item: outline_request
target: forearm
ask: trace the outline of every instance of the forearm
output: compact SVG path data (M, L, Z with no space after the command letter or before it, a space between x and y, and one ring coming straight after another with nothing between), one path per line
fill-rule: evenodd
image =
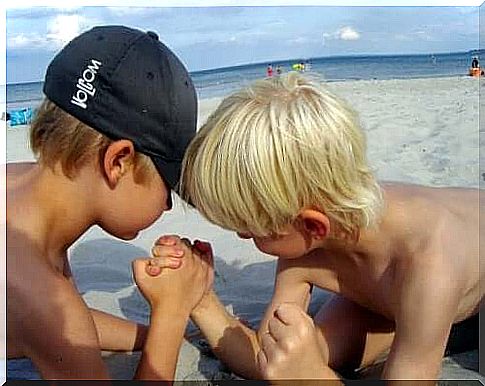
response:
M229 367L234 372L248 379L258 379L260 377L257 365L257 354L259 351L259 346L256 333L229 314L219 300L213 291L203 298L201 302L193 311L191 315L192 320L201 330L217 357Z
M118 351L126 351L141 350L145 341L147 332L147 326L131 321L117 317L95 309L90 309L91 314L95 324L101 349L103 350Z
M401 355L394 355L391 351L382 374L382 379L389 380L388 385L395 386L404 385L409 383L409 380L419 380L419 385L436 385L436 380L439 376L440 366L441 361L437 364L428 362L421 356L412 357Z
M175 375L175 371L179 353L185 330L189 317L188 313L170 312L167 308L159 307L153 307L151 315L151 319L141 359L135 375L135 379L156 380L173 380Z

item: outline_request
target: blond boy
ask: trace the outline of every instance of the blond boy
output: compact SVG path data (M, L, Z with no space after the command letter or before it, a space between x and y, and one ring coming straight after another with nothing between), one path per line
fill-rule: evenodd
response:
M31 128L31 147L38 157L38 163L7 164L7 358L29 357L45 379L108 379L109 375L101 356L101 350L144 350L135 377L143 379L173 379L178 353L190 312L202 295L210 274L208 261L196 257L183 245L168 245L159 252L158 265L148 266L146 260L137 260L133 265L135 280L152 309L150 328L88 308L76 288L71 276L67 254L68 247L94 224L124 241L131 239L171 208L171 192L179 178L182 156L196 128L196 95L190 77L177 57L159 41L156 35L120 26L95 27L76 38L60 51L48 67L44 87L46 97ZM160 271L160 267L176 268L156 277L149 276Z
M338 378L336 371L354 370L372 363L384 353L388 352L382 379L437 379L451 328L455 335L458 323L471 324L476 332L461 350L478 346L478 308L484 292L479 286L479 190L452 188L434 188L396 183L377 183L367 164L365 139L356 115L351 108L319 84L295 73L278 78L260 81L226 98L203 126L189 147L184 162L182 193L209 220L246 238L251 238L261 251L279 257L273 297L258 331L252 331L227 314L214 293L206 296L191 314L220 358L236 372L249 378L281 379ZM314 285L333 292L333 298L324 304L313 320L306 314L311 289Z

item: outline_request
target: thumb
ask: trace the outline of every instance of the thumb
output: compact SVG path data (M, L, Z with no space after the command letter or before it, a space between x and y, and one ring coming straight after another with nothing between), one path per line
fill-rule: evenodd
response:
M180 237L176 235L163 235L156 240L155 245L160 245L171 246L175 245L180 242Z
M132 262L132 270L134 279L137 284L139 280L144 278L149 274L147 271L147 267L149 267L148 263L149 259L137 259Z
M267 356L266 355L262 348L258 353L257 356L257 364L260 372L264 375L268 362Z

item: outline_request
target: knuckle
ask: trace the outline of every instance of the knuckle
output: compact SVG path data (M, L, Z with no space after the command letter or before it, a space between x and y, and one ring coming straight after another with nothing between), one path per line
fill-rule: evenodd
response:
M154 256L159 256L161 248L161 247L156 245L152 247L151 251L151 255Z
M295 345L295 343L293 339L285 339L280 342L281 349L286 352L290 352L294 349Z
M313 332L313 326L312 326L308 323L304 323L306 324L301 325L299 329L299 336L303 338L307 338L311 336Z
M268 329L272 332L274 332L277 327L276 326L276 321L273 317L273 319L270 319L268 323Z

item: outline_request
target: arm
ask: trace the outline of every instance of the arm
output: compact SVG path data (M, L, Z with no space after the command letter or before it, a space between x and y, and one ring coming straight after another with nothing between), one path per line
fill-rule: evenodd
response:
M438 264L432 263L426 266L421 265L400 279L401 287L398 291L398 309L396 313L396 333L383 374L383 379L437 379L440 372L442 359L449 332L457 310L461 289L457 287L452 270L441 266L438 259L434 259ZM428 256L421 256L420 259L428 259L432 261Z
M88 309L83 301L73 288L64 280L55 279L48 282L36 290L36 298L32 298L32 291L18 297L22 301L24 317L21 322L23 346L26 356L30 357L44 379L109 379L108 371L102 359L95 327Z
M101 349L113 351L128 351L141 350L144 344L148 330L147 326L112 315L99 310L90 309L91 315L95 324ZM178 248L172 244L164 246L162 249L157 251L158 262L158 266L175 269L179 267L181 255L176 254ZM78 292L67 258L64 265L63 274Z
M94 309L89 309L94 322L100 344L101 350L120 351L128 351L141 350L145 341L148 329L145 325L117 317L113 315Z
M184 245L185 250L183 260L179 269L172 270L168 269L164 270L153 269L159 259L138 260L133 263L133 269L135 280L141 292L151 306L151 321L140 362L136 374L135 379L173 380L180 347L182 342L186 325L191 311L200 300L213 280L212 261L212 255L196 252Z
M236 373L241 375L246 378L253 379L259 378L256 358L257 354L260 349L256 333L227 312L215 293L212 291L205 296L196 308L192 311L191 316L192 320L201 330L217 357Z
M256 379L261 377L256 356L260 350L260 334L245 326L235 318L228 313L218 299L213 291L209 295L205 296L201 302L191 313L192 319L199 327L217 356L234 372L246 378ZM281 303L288 302L296 303L305 310L308 306L310 286L303 279L300 271L293 268L288 260L280 260L278 264L273 298L266 312L260 327L259 331L263 333L267 331L268 321L272 318L274 311Z
M168 302L152 308L150 326L145 344L143 349L142 356L135 375L135 379L158 380L170 380L174 379L177 361L185 330L189 317L189 310L180 312L174 309L172 300L168 298Z

